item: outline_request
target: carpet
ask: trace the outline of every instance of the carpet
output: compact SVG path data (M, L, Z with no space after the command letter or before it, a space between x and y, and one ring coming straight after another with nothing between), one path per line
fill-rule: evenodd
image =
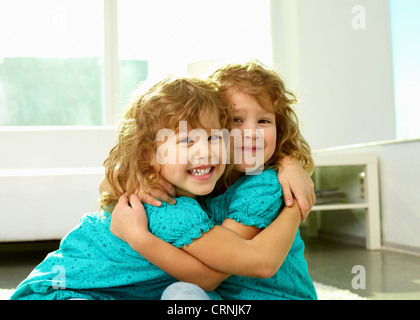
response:
M8 289L0 289L0 300L9 300L9 298L12 294L14 290Z
M314 281L314 285L317 292L318 298L320 300L368 300L368 299L360 296L348 290L339 289L335 287L315 282Z
M319 300L368 300L348 290L344 290L336 288L332 286L325 285L320 283L314 282L318 297ZM0 300L8 300L12 294L14 290L8 289L0 289Z

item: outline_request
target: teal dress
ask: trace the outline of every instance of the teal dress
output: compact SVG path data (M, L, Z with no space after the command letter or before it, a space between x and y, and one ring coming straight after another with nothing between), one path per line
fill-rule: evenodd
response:
M214 222L219 225L227 218L232 219L245 225L251 225L260 228L265 228L277 217L282 207L282 189L278 182L277 172L271 169L267 169L258 175L244 175L223 194L216 197L208 197L203 200L202 206L211 215ZM309 275L306 262L304 258L304 245L298 230L291 248L281 267L275 275L267 279L252 278L237 276L231 276L218 286L216 290L223 299L230 300L238 299L251 300L280 300L317 299L315 288Z
M110 232L111 215L106 213L96 213L83 216L76 227L64 237L60 243L59 249L49 254L29 275L17 288L11 299L33 300L48 299L69 299L73 298L92 299L122 299L126 300L137 299L144 299L151 300L160 299L165 288L177 280L155 266ZM212 228L214 224L200 206L196 200L184 197L179 197L176 205L169 205L164 202L160 208L144 204L149 223L149 228L152 233L164 240L178 247L188 244ZM210 296L214 299L221 299L216 293L211 291Z

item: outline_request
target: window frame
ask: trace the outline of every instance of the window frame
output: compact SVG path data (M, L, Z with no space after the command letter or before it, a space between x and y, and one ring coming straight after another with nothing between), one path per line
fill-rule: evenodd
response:
M119 46L118 0L103 0L104 45L103 50L103 79L104 83L103 102L103 125L96 126L0 126L0 143L3 157L0 157L0 200L4 208L0 213L0 242L51 240L57 240L65 236L85 213L98 211L99 184L104 175L103 162L117 140L117 126L122 114L121 102Z
M121 115L120 98L118 43L118 25L117 0L103 0L104 6L104 97L103 126L0 126L0 145L2 145L2 157L0 157L0 200L4 208L0 213L0 242L55 240L62 238L86 212L98 212L99 184L104 175L104 168L102 164L115 142L117 137L115 128Z

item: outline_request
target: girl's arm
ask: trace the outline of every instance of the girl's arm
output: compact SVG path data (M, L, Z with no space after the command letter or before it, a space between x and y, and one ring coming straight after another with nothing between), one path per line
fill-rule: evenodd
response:
M167 181L161 177L158 183L145 193L143 190L138 190L137 195L141 201L150 205L157 206L157 207L161 205L161 200L169 204L174 204L177 202L173 198L176 194L175 189L172 184ZM104 177L100 183L99 188L99 193L107 192L109 193L113 191L106 177ZM113 175L113 178L116 186L119 190L122 194L124 192L118 184L117 180L118 168L115 168Z
M222 226L215 226L183 249L210 267L220 271L242 276L260 278L268 278L274 275L281 266L289 251L295 238L300 222L301 211L295 202L292 207L288 207L284 208L279 216L267 227L250 240L243 239L237 233Z
M147 260L175 278L181 281L193 283L199 286L206 291L212 291L224 280L231 275L214 270L202 262L185 251L153 235L148 229L147 218L143 206L136 195L130 197L130 207L128 197L125 193L119 200L112 214L111 223L111 232L120 239L130 244L130 246Z
M302 214L301 220L304 221L308 215L316 200L314 189L314 184L311 178L303 168L298 160L294 157L284 157L280 163L278 171L278 177L280 185L282 186L284 199L287 206L293 205L293 198L295 198L301 210Z
M131 208L129 205L128 197L125 193L119 200L112 214L111 225L111 229L112 233L124 241L128 242L132 247L136 251L149 261L162 270L179 280L196 284L206 291L213 291L223 281L231 275L214 270L182 249L176 247L150 233L147 227L147 219L142 205L138 198L133 194L130 198ZM221 225L234 231L243 238L250 240L262 230L252 226L246 226L227 218ZM129 236L134 226L138 226L138 235L133 236L137 239L129 241Z
M230 274L234 274L251 277L261 277L266 278L271 276L278 270L286 256L294 240L300 220L300 211L296 204L291 208L285 208L272 224L261 232L256 227L244 226L232 220L228 219L222 224L234 230L230 230L222 226L217 226L212 229L183 249L200 260L206 265L223 272L223 275L212 272L206 274L207 270L200 264L201 270L205 275L198 276L198 280L207 280L206 288L214 288ZM193 274L184 274L189 268L182 258L181 250L156 237L149 232L143 207L136 197L132 196L129 201L134 203L131 208L125 203L117 205L112 215L111 230L117 237L129 243L134 250L138 252L145 258L163 270L180 280L196 283L204 288L203 284L184 277L193 277ZM248 238L253 240L246 240L240 236ZM116 209L120 207L125 210ZM174 260L176 265L174 271Z

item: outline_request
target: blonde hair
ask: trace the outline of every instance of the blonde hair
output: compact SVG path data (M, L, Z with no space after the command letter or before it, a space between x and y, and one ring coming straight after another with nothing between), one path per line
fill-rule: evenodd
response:
M276 150L271 158L265 165L274 168L278 168L280 160L288 156L294 156L299 160L303 168L311 175L314 169L314 163L311 154L311 150L309 145L301 134L297 117L291 106L297 102L295 95L286 89L284 83L278 74L257 60L253 60L242 64L229 64L215 71L209 78L218 83L220 87L220 93L227 100L227 92L231 89L235 89L253 96L262 107L268 110L272 107L275 113L277 132ZM271 104L267 105L267 98Z
M231 120L231 110L220 97L217 84L208 79L186 78L168 78L161 81L142 94L137 97L127 107L119 127L118 142L111 150L108 157L104 162L106 179L112 188L112 192L102 194L100 200L101 208L108 212L112 211L120 196L125 192L132 195L139 186L142 190L147 190L160 179L160 171L153 163L157 146L156 137L159 130L165 128L177 130L180 121L187 121L188 125L194 128L204 127L202 122L209 120L202 118L204 112L214 116L220 124L221 128L229 127ZM114 174L116 166L119 165L116 177Z

